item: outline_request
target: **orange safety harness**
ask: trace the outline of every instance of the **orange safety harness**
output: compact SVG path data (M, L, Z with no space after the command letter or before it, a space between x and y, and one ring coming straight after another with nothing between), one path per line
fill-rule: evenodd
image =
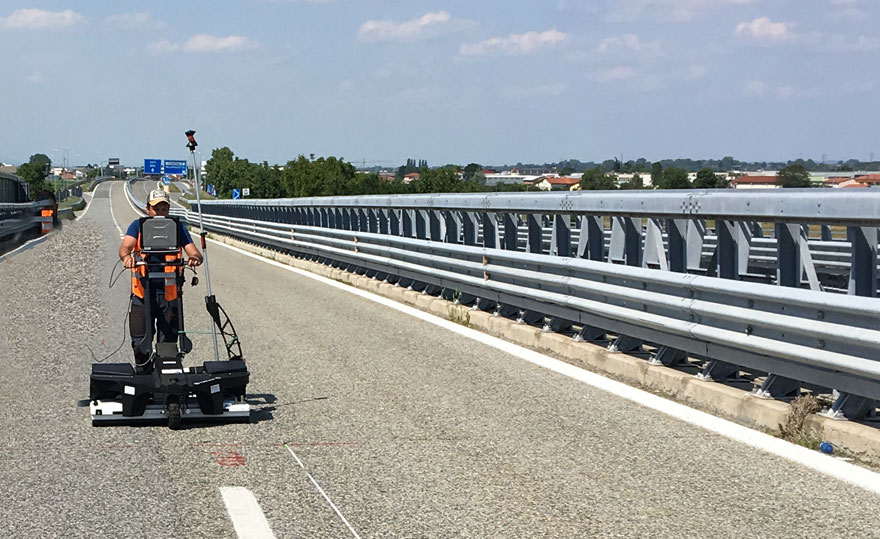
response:
M183 274L183 265L168 264L164 268L164 272L171 275L165 275L165 300L170 301L177 299L178 293L177 278ZM139 298L143 299L145 294L143 282L143 279L147 277L147 265L135 265L131 271L131 282L132 294ZM146 261L146 257L142 253L141 235L139 231L136 246L132 253L136 260ZM169 262L173 263L182 260L182 254L180 248L174 254L165 254L165 263ZM152 256L161 256L159 255L149 255Z

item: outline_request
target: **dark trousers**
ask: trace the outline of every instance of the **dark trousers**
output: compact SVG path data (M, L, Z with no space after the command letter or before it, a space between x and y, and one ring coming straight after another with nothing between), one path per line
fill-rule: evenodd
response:
M135 358L138 364L142 364L149 358L149 354L143 355L138 349L138 345L146 334L147 322L158 342L177 342L179 328L177 312L174 302L170 302L165 299L164 288L160 288L151 295L150 302L151 320L146 321L145 300L133 295L131 297L131 305L129 317L129 327Z

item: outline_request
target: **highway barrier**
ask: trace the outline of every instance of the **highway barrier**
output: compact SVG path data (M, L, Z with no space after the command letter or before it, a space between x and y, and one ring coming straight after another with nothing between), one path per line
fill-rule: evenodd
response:
M744 371L763 378L757 397L789 398L804 389L837 394L828 416L858 418L873 412L880 395L880 301L877 297L877 228L880 224L880 190L780 190L746 193L721 191L551 193L341 197L238 201L202 201L206 229L458 301L589 340L611 337L610 348L624 352L651 351L651 361L673 366L686 362L701 365L700 378L720 380ZM818 239L811 238L810 228L823 231ZM193 213L178 213L194 224Z

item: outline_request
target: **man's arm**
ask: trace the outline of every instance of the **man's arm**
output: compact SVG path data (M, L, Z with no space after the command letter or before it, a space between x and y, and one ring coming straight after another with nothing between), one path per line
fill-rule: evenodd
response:
M137 242L137 238L127 235L125 235L119 249L119 256L123 263L125 268L132 269L135 265L134 256L131 254Z
M203 257L199 250L194 243L191 242L183 247L184 251L188 257L187 264L192 267L201 265L203 261Z

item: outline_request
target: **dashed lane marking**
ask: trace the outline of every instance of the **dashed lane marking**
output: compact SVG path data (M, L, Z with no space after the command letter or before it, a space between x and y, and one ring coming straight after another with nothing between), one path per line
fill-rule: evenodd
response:
M221 487L220 492L236 533L239 539L269 539L275 537L254 495L249 489L242 487Z

